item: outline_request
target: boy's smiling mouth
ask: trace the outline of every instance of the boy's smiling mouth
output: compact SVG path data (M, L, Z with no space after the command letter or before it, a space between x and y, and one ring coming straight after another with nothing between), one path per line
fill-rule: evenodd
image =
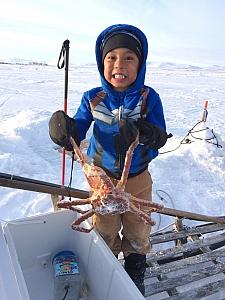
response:
M113 78L118 79L125 79L127 76L123 74L119 73L120 74L113 74Z

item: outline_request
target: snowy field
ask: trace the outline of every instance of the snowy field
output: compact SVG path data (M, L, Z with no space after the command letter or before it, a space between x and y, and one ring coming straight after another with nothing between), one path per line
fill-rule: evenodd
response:
M210 215L225 215L225 90L225 67L214 66L204 67L166 63L153 63L148 65L146 80L146 84L152 86L160 95L163 103L167 126L167 131L173 133L172 137L160 152L170 152L161 154L148 166L153 178L153 199L157 202L162 201L165 206ZM48 121L53 112L59 109L63 109L64 87L64 70L58 70L56 66L21 65L13 64L0 64L0 172L61 184L61 156L48 136ZM0 187L0 219L7 220L53 211L50 195ZM69 79L68 113L72 116L75 112L84 91L100 84L98 72L95 65L83 65L79 66L70 66ZM75 163L72 187L88 190L88 186L79 165ZM188 136L191 143L180 143L194 125L201 120L205 100L209 100L207 123L196 126L192 137ZM157 223L154 230L161 228L173 222L173 218L156 214L152 214ZM71 161L67 157L66 185L69 181ZM213 145L218 142L222 147ZM209 142L204 140L209 137ZM203 128L207 130L198 131ZM188 220L183 223L188 224Z

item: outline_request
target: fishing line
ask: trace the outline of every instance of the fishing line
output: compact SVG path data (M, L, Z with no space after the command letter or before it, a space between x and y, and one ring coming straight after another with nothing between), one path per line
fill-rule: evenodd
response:
M72 155L71 160L72 158L71 165L70 176L70 180L68 185L68 189L69 193L70 194L71 185L72 185L73 176L74 162L74 155L75 155L74 151L72 151ZM70 195L69 196L69 200L71 200L71 195Z
M169 202L160 194L162 193L164 194L169 198L172 205L172 208L176 209L175 208L174 202L171 196L165 191L161 189L157 189L156 191L156 195L159 197L160 201L167 203ZM155 231L154 230L154 234L155 232L159 232L165 229L166 227L167 229L167 225L165 228L161 229L159 229L162 221L162 217L161 214L158 214L159 218L159 222ZM168 227L169 227L175 223L171 223L173 224L168 225Z
M208 127L201 129L197 130L195 129L200 123L204 123L204 121L199 121L191 128L181 141L179 145L175 148L174 149L163 152L159 152L159 154L164 154L169 153L175 151L181 147L181 145L188 144L190 144L194 142L196 142L187 137L189 137L189 136L197 140L202 140L214 145L218 147L216 148L222 148L222 145L220 145L218 139L213 130ZM212 133L212 137L210 138L200 138L195 136L194 133L205 131L208 130ZM213 142L213 140L216 140L216 142Z

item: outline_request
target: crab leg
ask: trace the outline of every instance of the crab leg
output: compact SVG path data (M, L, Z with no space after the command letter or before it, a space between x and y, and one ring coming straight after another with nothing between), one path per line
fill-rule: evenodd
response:
M160 204L153 202L151 202L147 200L137 198L134 196L130 195L130 199L137 208L137 204L139 204L139 206L145 206L152 209L152 211L157 211L161 210L164 206Z
M84 214L90 210L83 210L75 206L71 206L69 209L73 211L77 212L81 214Z
M75 141L72 137L70 137L70 141L72 145L73 149L81 164L83 166L86 160L85 157L80 149L77 145Z
M91 217L94 213L93 209L90 210L85 213L72 223L72 229L78 231L88 233L95 227L93 226L89 228L85 228L81 226L79 226L83 221Z
M60 200L57 204L58 208L70 208L72 206L80 205L91 204L91 198L82 199L78 199L74 198L74 200Z
M153 226L155 225L155 221L151 220L151 218L144 212L138 209L132 204L130 204L130 211L131 213L135 213L138 216L147 224L149 224Z
M127 149L124 165L124 166L120 181L117 183L117 187L121 188L122 191L124 191L126 183L127 183L128 174L129 172L131 163L134 150L137 146L139 142L139 133L136 138L131 144L129 147L128 151Z

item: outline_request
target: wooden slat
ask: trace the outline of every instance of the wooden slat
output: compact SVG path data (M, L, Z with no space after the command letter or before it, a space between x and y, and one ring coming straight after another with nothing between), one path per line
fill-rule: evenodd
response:
M182 246L171 248L164 250L156 252L152 251L147 256L147 260L156 260L158 261L178 257L187 253L189 253L194 252L198 250L202 247L204 247L212 245L216 243L223 242L225 239L225 233L223 233L215 236L214 236L193 242L182 245Z
M183 285L212 276L218 274L222 272L225 272L225 264L220 264L208 267L203 267L205 266L202 262L200 267L198 264L197 270L196 270L187 274L183 274L181 277L180 275L176 276L176 273L173 278L169 278L161 281L146 285L146 296L154 295L155 294L175 288L176 288ZM175 271L171 269L169 269L173 272Z
M88 197L88 192L86 191L76 189L45 182L13 175L12 174L0 173L0 186L11 188L26 190L36 192L58 195L83 199ZM185 211L164 207L156 213L164 214L181 218L186 218L194 220L210 222L221 224L225 225L225 221L224 217L211 216L199 214L192 212Z
M172 271L177 271L186 268L194 266L199 269L198 264L201 264L206 263L213 260L213 261L217 261L220 262L223 258L225 262L225 249L220 249L214 251L197 255L192 257L184 258L181 260L171 262L166 264L160 265L156 268L152 267L147 268L146 271L145 277L147 278L164 275Z
M225 224L225 221L223 217L212 216L204 215L192 212L184 211L170 208L164 207L158 213L181 218L186 218L191 220L202 221L211 222L221 224Z
M216 294L217 292L221 292L221 295L223 292L223 298L220 299L225 299L225 279L210 283L196 289L191 289L186 292L182 293L180 293L169 298L171 300L195 300L200 299L207 296ZM216 296L214 298L215 300L217 299Z
M175 240L181 238L186 238L190 236L197 235L202 235L206 233L210 233L222 230L223 229L225 229L225 226L221 224L217 224L214 223L210 224L195 227L189 228L186 229L179 232L170 231L154 234L153 232L150 236L150 241L152 245L156 244L163 243Z
M151 297L157 298L161 292L166 298L175 300L180 299L188 300L192 299L195 300L211 295L216 299L218 292L225 297L225 278L225 248L218 249L213 251L211 250L225 245L225 226L213 223L211 224L206 224L191 228L186 229L179 232L168 231L163 233L151 234L150 239L153 248L147 256L147 262L150 266L146 269L145 280L146 298ZM159 244L173 241L181 238L187 238L189 242L179 246L161 250L162 251L154 251L154 244ZM202 234L212 233L205 238ZM211 235L217 231L221 231L222 233Z

